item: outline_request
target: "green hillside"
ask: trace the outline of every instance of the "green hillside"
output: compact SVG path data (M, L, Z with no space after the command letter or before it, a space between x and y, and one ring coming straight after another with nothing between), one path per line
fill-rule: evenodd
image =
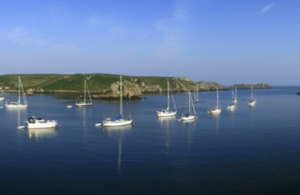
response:
M69 90L82 91L83 87L84 79L86 79L90 91L101 91L109 89L112 83L119 81L120 78L119 75L105 74L76 74L72 75L50 74L26 74L22 75L0 75L0 86L4 87L7 86L13 89L18 89L18 76L20 76L25 90L31 88L35 90L42 89L46 91L51 90ZM146 85L159 85L163 89L167 89L167 80L171 81L170 82L170 87L174 90L181 90L185 88L192 90L194 90L195 82L191 80L185 78L171 77L145 77L123 76L123 81L127 80L128 81L138 84L139 86Z

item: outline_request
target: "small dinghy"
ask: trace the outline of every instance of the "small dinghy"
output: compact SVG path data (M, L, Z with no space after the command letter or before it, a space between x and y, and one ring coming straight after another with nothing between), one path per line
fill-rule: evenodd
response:
M72 108L72 105L68 105L67 108Z
M20 129L24 129L26 127L24 126L19 126L16 128Z
M101 126L103 124L101 123L95 123L95 126Z

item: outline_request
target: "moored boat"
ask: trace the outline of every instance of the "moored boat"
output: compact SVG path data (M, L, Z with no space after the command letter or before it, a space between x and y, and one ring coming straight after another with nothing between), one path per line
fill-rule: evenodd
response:
M41 118L37 118L33 116L31 118L30 116L26 122L27 122L27 128L52 128L56 126L57 125L57 121L53 120L51 121L49 120L45 121L45 120Z

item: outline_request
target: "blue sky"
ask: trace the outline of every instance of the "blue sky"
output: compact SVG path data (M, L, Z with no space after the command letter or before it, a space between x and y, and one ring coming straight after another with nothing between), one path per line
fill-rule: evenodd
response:
M274 85L295 85L300 84L300 79L298 75L300 71L300 27L299 23L300 13L300 1L296 0L189 0L37 0L17 1L13 0L1 1L0 12L0 52L1 74L42 73L60 73L64 74L85 73L104 73L146 76L179 76L192 78L196 81L204 80L217 82L228 85L236 83L255 83L262 82Z

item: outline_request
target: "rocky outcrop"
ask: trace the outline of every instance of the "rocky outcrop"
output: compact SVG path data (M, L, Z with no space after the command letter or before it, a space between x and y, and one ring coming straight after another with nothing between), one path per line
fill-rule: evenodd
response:
M161 87L158 85L145 85L145 84L143 81L141 84L141 92L144 93L161 93L162 91Z
M142 97L142 93L140 88L138 84L130 82L126 80L123 83L123 99L126 99L127 97L132 100L133 99L141 99ZM114 82L116 83L112 83L110 89L102 92L103 93L92 95L93 100L94 99L119 99L120 97L120 82Z
M199 81L195 83L198 84L198 91L215 91L216 89L221 90L228 90L229 87L223 85L217 84L219 83L211 82Z
M255 85L253 84L236 84L232 85L232 87L241 89L245 89L252 88L252 87L258 89L270 89L274 87L270 87L268 84L260 83L259 83Z
M27 89L25 93L27 97L28 96L34 96L34 91L31 87L30 89Z

